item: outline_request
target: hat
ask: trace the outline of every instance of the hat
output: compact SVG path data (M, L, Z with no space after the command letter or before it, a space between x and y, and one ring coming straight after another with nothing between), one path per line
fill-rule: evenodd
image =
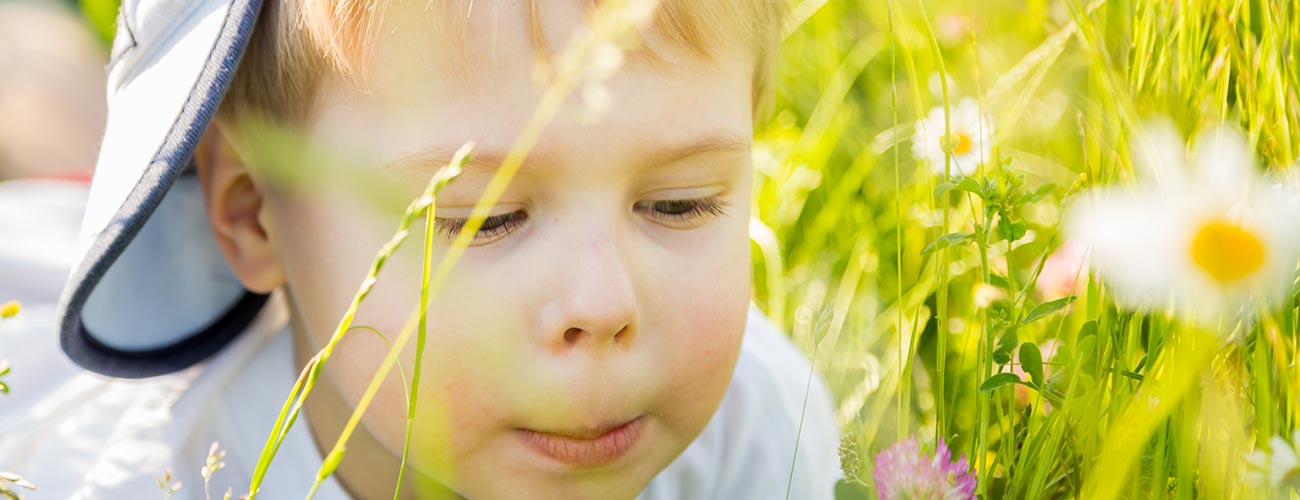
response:
M86 369L113 377L140 378L175 372L199 362L221 349L245 329L268 298L244 289L224 259L210 231L192 159L196 145L210 123L231 80L256 23L262 0L123 0L119 13L117 31L108 68L108 117L78 243L78 255L61 298L58 312L61 347L69 358Z

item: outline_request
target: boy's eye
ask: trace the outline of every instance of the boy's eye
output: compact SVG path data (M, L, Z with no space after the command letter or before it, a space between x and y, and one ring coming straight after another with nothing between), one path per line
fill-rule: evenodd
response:
M675 200L665 200L640 202L635 205L634 209L662 222L678 226L687 225L698 220L725 214L727 208L725 203L717 197L710 198Z
M706 218L725 214L727 206L721 199L715 197L697 199L645 201L634 205L633 209L667 225L678 227L688 227ZM522 209L509 213L490 216L485 219L471 241L472 246L497 240L517 230L526 223L528 216ZM439 236L449 242L454 241L468 221L468 218L450 218L436 217L434 227Z
M471 241L471 245L484 243L498 239L514 231L523 225L527 218L527 214L521 210L508 213L490 216L485 218ZM434 226L437 233L447 241L454 241L467 222L468 218L443 218L435 217Z

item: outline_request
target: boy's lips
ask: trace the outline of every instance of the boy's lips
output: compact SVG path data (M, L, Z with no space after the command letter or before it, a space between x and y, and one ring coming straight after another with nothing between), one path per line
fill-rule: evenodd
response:
M525 444L542 455L575 467L590 467L612 462L627 453L636 443L644 428L644 417L638 417L631 420L594 427L575 428L545 431L520 428L517 433Z

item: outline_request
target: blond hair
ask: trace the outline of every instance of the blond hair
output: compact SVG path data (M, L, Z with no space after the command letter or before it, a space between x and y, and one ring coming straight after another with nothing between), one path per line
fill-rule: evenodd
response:
M295 123L308 118L310 104L323 77L331 73L349 79L358 77L384 16L385 2L378 0L266 0L256 26L221 108L218 119L226 122L249 114L281 123ZM685 48L695 55L709 59L725 44L738 44L755 54L753 93L755 121L765 115L772 101L777 49L783 17L787 9L784 0L660 0L650 28L674 45ZM473 0L428 0L445 7L450 25L447 31L453 42L463 39L465 15L472 9ZM549 51L540 20L541 0L526 0L527 25L535 55L545 60ZM589 13L602 0L581 0Z

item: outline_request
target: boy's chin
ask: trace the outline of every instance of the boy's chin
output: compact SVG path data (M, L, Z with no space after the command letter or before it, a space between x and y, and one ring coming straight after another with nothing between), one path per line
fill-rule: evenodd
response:
M503 472L480 484L468 485L461 493L450 496L424 495L422 491L418 498L461 498L473 500L517 499L522 498L545 500L549 499L580 500L607 500L635 499L649 483L654 476L644 477L637 471L606 471L598 474L576 475L565 478L556 477L550 474L511 474Z

